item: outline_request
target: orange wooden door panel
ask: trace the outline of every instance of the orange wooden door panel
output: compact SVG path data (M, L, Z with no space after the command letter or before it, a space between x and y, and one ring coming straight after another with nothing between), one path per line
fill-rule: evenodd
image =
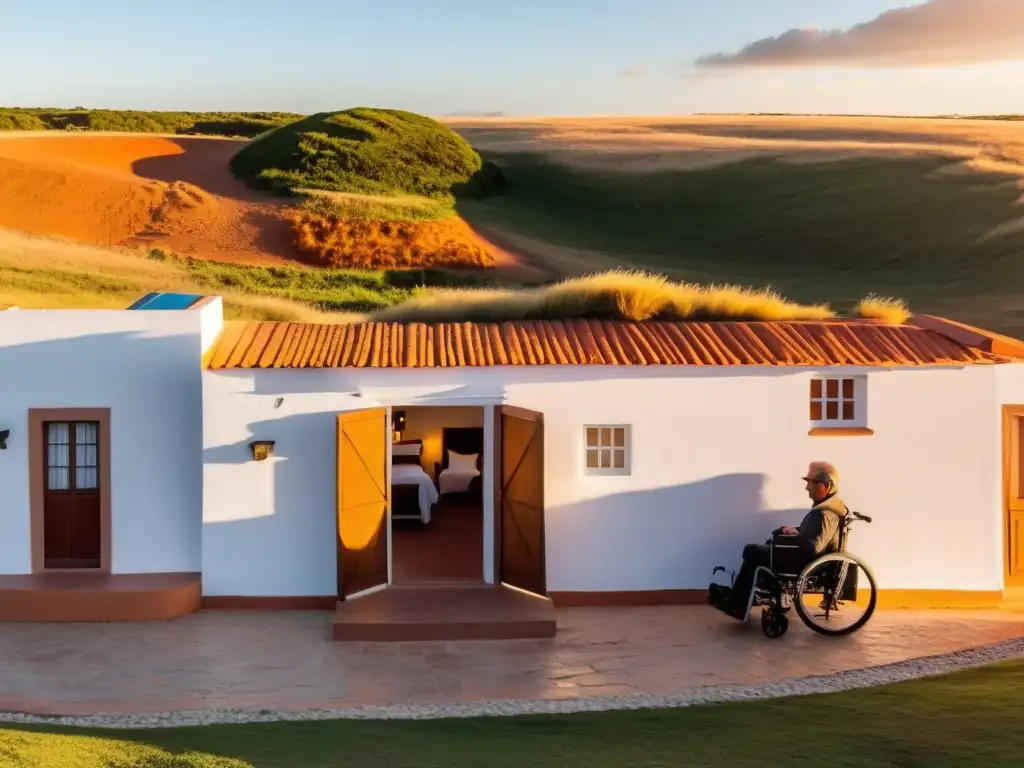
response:
M1024 448L1024 406L1010 406L1005 408L1004 429L1004 465L1005 477L1004 536L1005 585L1011 587L1024 586Z
M345 597L370 588L388 584L388 512L390 500L387 471L388 416L384 407L339 414L337 421L337 524L338 596Z
M542 414L517 408L502 406L500 418L499 508L500 520L500 581L527 591L542 595L546 594L545 538L544 523L544 435Z

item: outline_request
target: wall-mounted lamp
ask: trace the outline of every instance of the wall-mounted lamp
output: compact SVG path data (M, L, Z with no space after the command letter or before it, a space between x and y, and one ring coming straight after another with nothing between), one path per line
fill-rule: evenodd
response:
M395 410L392 415L392 423L394 436L396 441L400 441L404 432L406 429L406 415L404 410Z
M7 440L10 434L10 430L0 430L0 450L7 450Z
M253 455L254 461L263 461L273 454L274 441L252 441L250 445Z

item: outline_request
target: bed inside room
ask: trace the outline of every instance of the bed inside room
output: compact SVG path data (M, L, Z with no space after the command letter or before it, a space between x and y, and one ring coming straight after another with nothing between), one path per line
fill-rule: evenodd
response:
M483 463L485 452L483 432L484 409L480 407L417 406L392 409L393 439L391 477L392 509L392 579L395 584L482 582L483 578Z

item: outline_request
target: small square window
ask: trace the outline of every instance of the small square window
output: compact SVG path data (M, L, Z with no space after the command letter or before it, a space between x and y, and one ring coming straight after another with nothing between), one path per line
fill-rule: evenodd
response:
M585 449L585 465L587 474L602 475L614 475L629 474L630 468L629 452L630 446L628 425L597 425L584 427Z
M854 376L844 377L834 376L811 379L810 384L809 415L813 426L829 426L858 427L865 426L865 410L866 376Z

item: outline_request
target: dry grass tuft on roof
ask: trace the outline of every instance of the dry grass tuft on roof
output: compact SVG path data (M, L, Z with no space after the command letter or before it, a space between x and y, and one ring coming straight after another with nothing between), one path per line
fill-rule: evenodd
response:
M894 325L902 325L913 315L903 300L895 298L870 295L859 302L854 311L857 316L875 320Z
M819 321L836 317L827 305L804 305L787 300L773 291L735 286L706 286L672 282L662 276L636 271L614 270L607 272L563 281L556 284L532 289L445 290L418 297L374 313L370 320L406 322L493 322L554 319L602 319L639 321L654 320Z

